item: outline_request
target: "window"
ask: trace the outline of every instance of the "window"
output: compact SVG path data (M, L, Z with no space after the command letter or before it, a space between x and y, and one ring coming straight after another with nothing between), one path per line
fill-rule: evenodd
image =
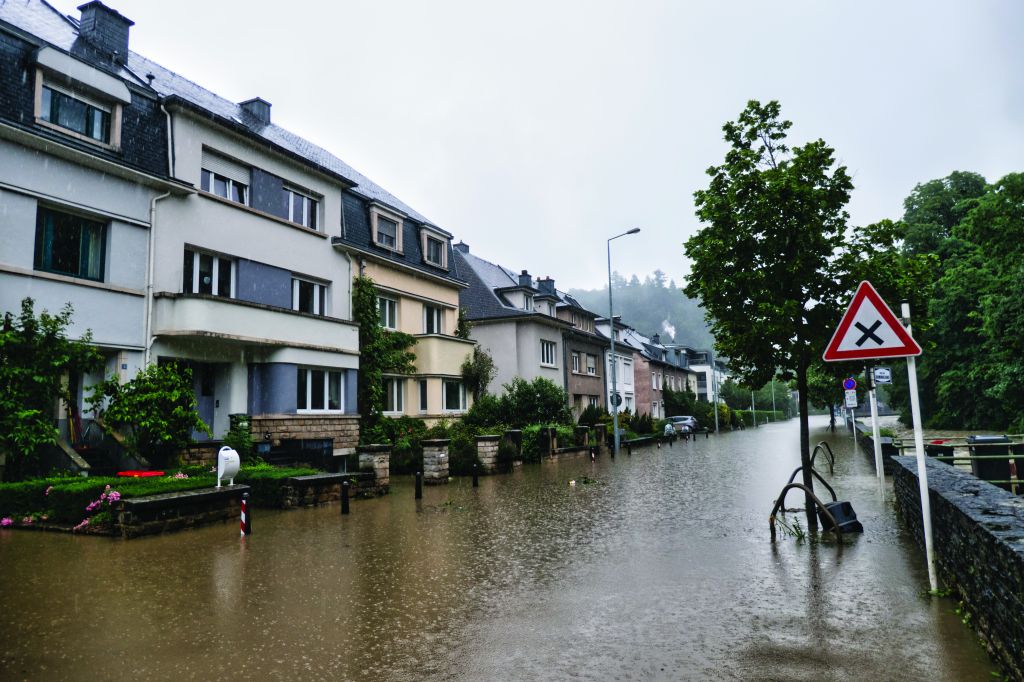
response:
M325 298L326 286L301 279L292 278L292 309L316 315L325 315Z
M556 364L555 357L556 359L556 343L548 341L541 340L541 364L546 365L555 366Z
M658 389L658 385L656 381L656 373L652 371L651 376L651 381L652 389L656 390Z
M423 334L443 334L444 312L442 308L425 304L424 309Z
M587 354L586 359L586 371L588 375L596 375L596 368L597 360L596 356L591 354Z
M187 294L206 294L229 298L235 298L235 264L232 259L221 256L185 249L183 267L183 292Z
M575 374L580 372L580 354L577 352L572 352L571 356L572 364L572 370Z
M404 408L404 396L405 380L396 378L384 378L384 413L401 413Z
M313 229L318 229L318 201L310 196L291 188L285 187L283 191L288 205L288 221Z
M87 139L107 144L111 144L111 108L107 107L76 94L74 95L47 84L42 86L39 118L43 121L67 130Z
M377 218L376 242L380 245L390 249L398 249L397 234L398 225L395 221L379 216Z
M441 240L428 236L426 238L426 249L425 253L426 261L431 264L443 267L444 263L444 244Z
M594 396L590 395L592 396L588 396L588 405L590 406L597 407L599 403L599 399L598 396Z
M461 381L445 379L442 384L443 392L443 402L445 411L453 412L466 410L466 396L465 387Z
M582 407L582 394L573 394L573 402L574 410L579 411Z
M325 411L339 412L343 410L342 395L342 371L335 371L300 367L297 371L297 385L296 397L297 412Z
M428 381L422 378L419 382L419 412L428 412Z
M40 206L38 209L34 255L34 268L38 270L98 281L103 281L104 277L106 237L107 225L103 223Z
M624 403L624 410L632 412L633 410L633 398L626 395Z
M529 311L533 311L533 297L528 294L524 294L524 310Z
M387 329L397 329L397 301L389 298L378 297L378 301L379 317L381 326Z
M204 168L201 171L201 190L244 205L248 205L248 185Z

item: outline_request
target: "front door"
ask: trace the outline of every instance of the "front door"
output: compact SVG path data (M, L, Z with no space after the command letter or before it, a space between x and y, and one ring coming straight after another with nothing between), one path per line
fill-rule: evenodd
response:
M193 376L193 387L197 400L197 409L199 417L206 425L212 429L214 424L215 396L215 365L207 363L190 363ZM193 431L192 439L198 442L210 440L210 436L201 431Z

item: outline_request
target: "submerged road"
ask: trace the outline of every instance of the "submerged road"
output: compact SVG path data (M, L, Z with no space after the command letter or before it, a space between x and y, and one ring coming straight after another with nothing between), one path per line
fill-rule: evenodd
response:
M829 439L838 458L835 475L827 478L843 499L851 500L866 531L843 546L785 538L769 543L767 517L775 497L799 461L796 420L591 462L584 456L522 467L512 474L485 478L475 490L466 479L426 490L422 502L414 501L411 481L394 479L390 497L354 502L347 518L334 506L288 512L255 511L253 536L240 541L235 524L131 541L14 531L0 531L0 679L78 679L130 676L137 679L514 680L985 680L994 668L970 629L961 623L951 599L929 597L923 557L896 522L890 485L880 490L868 456L843 432L826 434L827 418L812 420L812 442ZM803 506L795 492L787 506Z

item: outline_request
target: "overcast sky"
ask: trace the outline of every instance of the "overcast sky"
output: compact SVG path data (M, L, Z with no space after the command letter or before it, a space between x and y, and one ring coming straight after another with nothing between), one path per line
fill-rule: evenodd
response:
M514 269L554 277L559 288L597 288L607 281L605 239L638 225L642 233L613 242L613 269L642 277L659 267L681 285L687 268L681 243L698 229L691 195L706 184L705 169L725 156L720 126L740 113L748 99L780 99L784 117L793 121L791 144L823 137L855 180L850 211L854 225L901 215L901 201L916 184L958 170L978 171L991 181L1024 167L1024 22L1024 5L1016 0L897 2L671 2L445 1L278 2L103 0L133 21L131 48L235 102L259 96L273 103L273 121L325 147L468 244L475 254ZM51 0L58 9L77 17L79 0Z

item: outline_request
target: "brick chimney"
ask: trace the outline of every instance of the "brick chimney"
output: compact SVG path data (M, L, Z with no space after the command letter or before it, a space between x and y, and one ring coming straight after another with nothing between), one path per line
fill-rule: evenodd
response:
M524 287L528 287L532 288L533 284L532 279L527 270L522 270L519 276L519 286Z
M548 277L547 278L537 279L537 286L540 291L544 293L551 294L555 294L555 282L552 278Z
M271 122L271 104L263 99L258 97L244 101L239 104L243 111L256 119L263 124L268 126Z
M651 344L654 345L660 345L660 334L655 333L651 338Z
M79 28L79 35L104 54L110 57L115 62L122 65L127 63L129 40L129 29L135 23L106 6L98 0L94 0L78 7L81 13Z

